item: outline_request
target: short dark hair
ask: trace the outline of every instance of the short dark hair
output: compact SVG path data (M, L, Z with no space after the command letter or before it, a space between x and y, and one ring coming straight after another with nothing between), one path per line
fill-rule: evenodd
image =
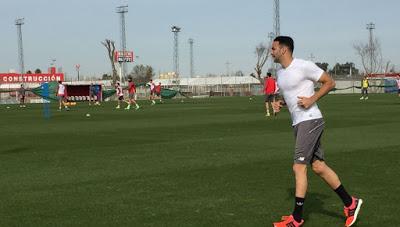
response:
M269 71L267 74L268 77L271 77L272 75Z
M276 41L280 43L278 44L288 47L292 54L294 50L294 42L292 38L288 36L279 36L274 39L274 41Z

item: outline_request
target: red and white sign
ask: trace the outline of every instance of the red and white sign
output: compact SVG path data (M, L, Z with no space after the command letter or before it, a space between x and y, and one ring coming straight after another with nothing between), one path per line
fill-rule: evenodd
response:
M9 83L39 83L57 81L64 81L64 75L63 73L45 74L26 74L8 73L0 73L0 84Z
M115 51L114 57L115 55L115 57L114 61L117 62L133 62L134 60L134 56L133 51Z

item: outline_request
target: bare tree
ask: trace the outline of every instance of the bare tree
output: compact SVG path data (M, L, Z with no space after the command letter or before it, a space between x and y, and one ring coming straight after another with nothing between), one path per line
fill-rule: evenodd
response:
M390 69L389 72L391 73L395 73L396 72L396 68L394 64L392 64Z
M135 83L146 83L151 79L154 77L155 73L154 74L154 69L150 66L141 64L139 65L134 66L132 72L127 76L130 77L134 80Z
M383 73L391 73L395 72L395 65L390 62L392 61L388 60L383 68L383 70L384 68Z
M112 40L106 39L105 41L101 42L106 48L107 50L109 59L111 64L112 70L112 76L113 84L115 84L117 80L117 72L114 60L115 54L115 42Z
M264 83L264 79L261 77L262 73L262 70L268 58L270 52L270 48L265 45L262 43L260 43L260 44L256 46L255 55L256 53L257 60L256 65L254 69L255 69L256 74L253 73L249 75L260 81L261 85L262 84Z
M377 73L381 71L383 67L383 62L380 44L378 40L376 39L370 44L365 44L360 42L356 44L353 45L354 49L355 49L357 54L361 59L362 64L365 72L368 76L368 74Z

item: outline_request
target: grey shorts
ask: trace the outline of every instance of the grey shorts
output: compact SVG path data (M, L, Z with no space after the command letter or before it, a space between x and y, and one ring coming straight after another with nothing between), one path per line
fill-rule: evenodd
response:
M324 121L321 117L320 119L315 119L301 122L294 126L294 133L296 140L295 148L294 163L299 164L312 164L315 160L319 160L324 161L324 154L323 150L321 146L321 139L324 128Z
M135 93L129 93L129 99L135 99Z
M265 94L265 102L274 102L275 100L275 95L273 94Z

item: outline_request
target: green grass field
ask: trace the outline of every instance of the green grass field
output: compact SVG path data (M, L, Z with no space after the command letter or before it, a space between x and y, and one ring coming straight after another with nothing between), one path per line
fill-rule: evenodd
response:
M182 103L177 100L169 100L164 104L150 106L148 102L139 102L144 107L138 111L114 110L115 103L106 103L98 107L79 104L68 112L56 112L56 105L52 106L52 118L47 120L43 118L42 105L30 105L23 110L12 104L8 110L4 104L0 106L1 121L0 142L0 226L269 226L283 215L291 214L293 206L294 182L292 172L294 141L289 115L286 109L276 118L266 118L264 114L263 97L257 97L251 101L245 97L232 98L187 99ZM399 180L400 142L400 99L395 95L372 95L368 101L360 101L358 95L332 95L324 97L319 104L325 118L326 124L323 141L327 162L338 174L347 190L365 200L357 226L400 226L400 220L396 217L400 210ZM341 201L329 187L310 171L309 176L309 190L305 205L305 226L344 226L344 221Z

